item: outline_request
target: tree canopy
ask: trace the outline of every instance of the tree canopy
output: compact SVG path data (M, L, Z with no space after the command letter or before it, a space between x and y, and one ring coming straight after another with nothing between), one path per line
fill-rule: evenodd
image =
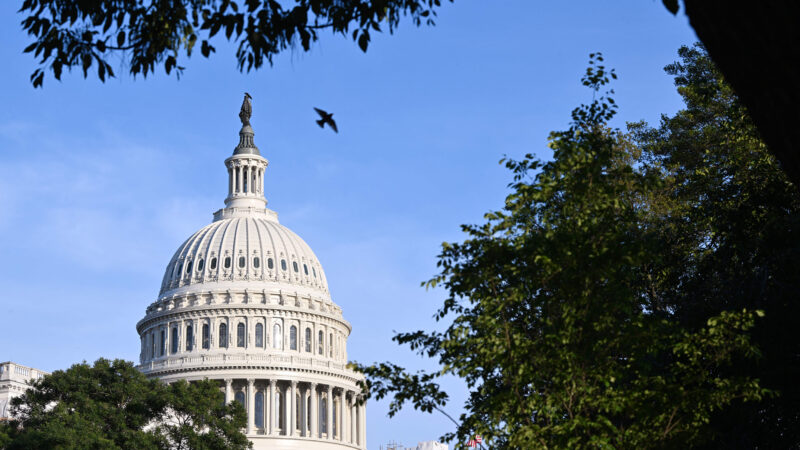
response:
M643 163L667 182L659 201L665 215L658 220L659 235L666 243L657 282L660 301L673 313L675 320L689 327L697 327L710 315L722 310L757 308L765 311L765 317L758 321L750 336L763 355L755 361L737 361L727 373L758 378L762 386L776 393L760 402L739 403L713 414L710 431L718 448L795 448L800 442L800 391L795 380L800 376L800 335L792 319L800 313L797 297L800 283L800 195L768 150L745 106L700 45L679 49L680 61L666 66L687 106L672 117L664 116L657 128L635 123L631 126L632 138L643 153Z
M238 44L236 54L239 69L250 71L272 62L275 55L289 47L299 45L306 52L324 31L352 38L364 52L368 49L371 33L387 30L392 33L404 15L418 25L431 25L442 0L296 0L285 2L270 0L187 0L165 1L135 0L103 0L87 2L52 0L23 0L20 12L28 15L22 22L23 28L34 40L24 51L33 53L41 67L33 72L30 79L34 86L42 86L46 69L58 80L65 69L81 68L85 78L94 65L100 81L115 75L108 61L113 56L120 56L129 68L131 74L146 76L162 65L167 74L182 72L181 60L192 55L198 46L201 54L207 58L215 49L210 40L220 32Z
M757 368L770 341L759 339L766 320L785 321L779 302L755 301L760 294L744 295L740 288L758 283L780 292L797 278L791 265L766 267L750 259L737 266L732 257L746 258L766 245L752 234L771 240L796 208L798 195L754 133L754 128L700 47L680 50L684 62L669 66L688 107L656 130L638 123L631 134L608 128L617 106L608 93L573 111L571 128L550 135L553 160L543 164L529 154L519 161L505 160L514 177L503 209L487 214L485 224L462 226L468 237L463 243L444 243L438 264L442 272L425 284L443 287L448 295L435 317L447 323L446 331L399 333L393 340L438 361L440 371L412 374L390 362L358 367L366 373L374 397L392 396L390 416L407 402L424 411L444 408L448 398L435 381L445 373L462 378L471 390L454 437L485 436L491 448L682 447L708 445L716 442L709 423L736 407L765 406L780 392L765 387ZM598 95L613 76L596 55L582 82ZM789 352L776 356L775 365L785 362ZM788 333L786 327L768 333ZM736 214L751 214L745 221Z
M245 410L236 402L226 404L217 382L206 380L189 383L182 381L167 385L157 380L149 380L128 361L99 359L93 366L81 363L34 381L32 387L21 396L13 399L11 413L14 418L4 429L0 429L0 443L8 449L94 448L101 449L247 449L251 445L241 430L246 425Z

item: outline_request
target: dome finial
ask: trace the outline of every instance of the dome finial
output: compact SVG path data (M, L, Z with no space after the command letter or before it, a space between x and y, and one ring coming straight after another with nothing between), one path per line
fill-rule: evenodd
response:
M239 113L239 117L242 123L242 127L239 133L240 137L239 143L234 150L234 155L247 154L261 155L254 142L254 133L250 124L250 120L252 113L251 95L245 91L243 102Z
M245 92L244 94L244 98L239 115L241 121L243 126L250 126L250 120L252 113L252 106L250 101L252 98L249 93Z

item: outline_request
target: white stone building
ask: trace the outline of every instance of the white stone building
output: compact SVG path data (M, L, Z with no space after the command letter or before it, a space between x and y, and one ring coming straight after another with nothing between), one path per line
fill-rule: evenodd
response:
M43 377L49 373L43 371L18 364L9 361L0 363L0 420L5 420L9 419L10 400L22 394L30 387L29 382Z
M300 237L279 223L277 214L267 208L263 191L265 170L268 164L254 143L254 134L250 124L250 101L247 95L240 113L242 124L238 146L225 162L229 178L225 208L214 213L213 222L197 231L180 246L168 264L157 300L147 307L145 317L135 325L141 341L140 369L145 375L166 381L212 379L219 380L225 391L226 401L241 401L248 413L246 433L256 449L366 449L365 404L359 405L361 375L347 368L347 340L352 328L343 317L341 308L332 301L322 266L310 248Z

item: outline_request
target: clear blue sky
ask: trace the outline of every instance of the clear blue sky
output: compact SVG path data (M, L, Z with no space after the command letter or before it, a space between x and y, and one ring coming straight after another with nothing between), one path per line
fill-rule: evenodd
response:
M407 23L393 35L375 35L366 55L347 39L326 34L310 53L288 52L277 58L275 65L250 74L237 73L232 48L220 42L213 58L192 57L181 80L158 73L154 77L131 79L118 64L119 77L104 84L75 72L58 82L47 76L43 89L33 89L27 79L37 64L21 51L29 42L19 27L18 0L0 2L0 161L0 358L51 371L102 356L136 360L140 344L134 326L157 295L165 265L180 243L210 220L226 194L224 161L238 141L238 113L244 90L253 95L255 141L271 163L266 175L266 196L283 223L307 240L326 270L332 295L354 327L349 342L349 358L363 362L389 360L418 369L431 365L389 341L394 332L434 327L431 317L444 295L418 286L435 273L435 258L441 242L461 239L459 224L481 222L483 213L501 207L510 175L496 162L505 155L518 157L530 151L548 159L547 133L567 127L570 110L592 96L579 82L590 52L601 51L620 77L614 86L620 110L617 123L643 119L652 122L681 106L670 77L661 68L675 59L677 48L696 39L684 16L672 17L658 0L598 1L460 1L443 6L437 26L417 29ZM372 403L368 412L368 443L371 450L392 439L409 446L453 429L446 418L408 411L388 420L386 403ZM314 106L334 112L340 134L316 127ZM447 385L456 401L447 410L458 415L466 388L451 380Z

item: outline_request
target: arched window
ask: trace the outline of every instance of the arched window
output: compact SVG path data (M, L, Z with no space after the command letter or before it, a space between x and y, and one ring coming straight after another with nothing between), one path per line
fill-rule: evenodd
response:
M186 273L189 274L191 273L192 267L192 262L190 261L186 263Z
M210 269L215 271L217 263L217 258L215 257L213 257L210 262Z
M198 262L197 266L197 270L198 272L202 272L204 267L204 260L202 259L201 258Z
M292 264L293 264L293 268L294 272L299 272L298 265L296 261L293 261Z
M281 261L281 269L285 271L287 268L286 262L283 258Z
M253 267L257 269L260 267L260 258L258 257L254 257L253 262Z
M237 347L245 347L245 326L242 322L237 325Z
M244 268L246 264L246 259L244 256L240 256L238 262L239 269L240 268Z
M306 276L310 273L308 273L308 269L307 264L303 264L304 273Z
M227 348L228 344L228 341L227 336L228 338L227 326L224 322L219 325L219 347L222 348Z
M282 349L282 333L280 324L276 323L273 328L273 347L276 349Z
M320 412L319 416L320 416L319 428L321 433L328 433L327 426L327 400L324 396L320 400Z
M263 347L263 324L259 323L257 323L255 329L255 343L256 347Z
M186 346L185 344L186 351L192 351L193 347L193 327L190 323L186 328Z
M312 267L312 272L315 279L316 277L316 272L314 267Z
M310 328L306 328L305 331L305 351L307 352L311 352L312 350L312 332Z
M290 349L293 350L297 350L297 327L293 325L290 328L290 337L289 335L290 343Z
M178 338L178 329L177 327L173 327L171 333L171 353L174 354L178 352L178 343L179 345Z
M209 349L210 347L210 328L209 324L203 324L202 329L202 348L205 349Z
M225 257L224 262L224 267L225 269L229 269L231 266L231 257L227 256L229 257Z
M166 349L166 332L164 329L160 330L160 343L159 348L160 356L164 356Z
M323 356L324 352L324 334L322 330L318 331L318 354Z
M234 396L234 400L240 403L243 407L247 406L245 404L245 395L243 391L237 391Z
M264 396L263 392L259 391L255 393L254 406L255 411L254 418L255 426L260 428L264 428Z
M268 258L267 263L268 269L273 269L274 267L273 259L272 258Z
M155 358L156 356L156 342L155 333L151 331L150 336L150 342L151 346L150 353L150 358Z
M329 336L328 346L329 348L329 357L332 358L333 356L333 336L332 332Z

